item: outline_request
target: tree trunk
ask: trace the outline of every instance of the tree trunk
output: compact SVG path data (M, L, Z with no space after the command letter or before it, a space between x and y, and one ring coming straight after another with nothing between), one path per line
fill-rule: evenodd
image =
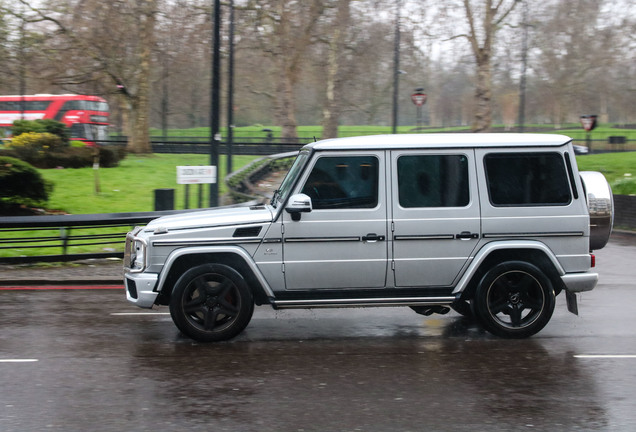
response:
M276 121L281 127L281 137L284 142L295 142L298 140L297 129L297 121L295 115L295 111L296 107L294 93L294 85L295 81L293 72L286 63L284 59L280 60L283 64L280 69L283 73L280 75L277 86L276 107Z
M154 40L155 14L157 7L157 0L142 0L141 8L143 12L141 19L140 40L140 61L138 75L138 89L131 102L132 110L131 114L132 128L127 147L130 152L137 153L151 153L152 150L150 142L149 130L150 122L150 104L149 100L150 94L150 74L151 52Z
M491 88L491 68L489 55L484 54L478 58L477 71L477 79L475 93L475 112L472 127L473 132L489 132L492 121Z
M518 1L512 1L505 4L505 0L498 0L494 6L492 0L486 0L482 3L472 0L463 0L464 8L470 31L468 35L464 35L469 41L475 58L477 70L477 80L475 92L475 110L472 128L473 132L489 132L492 120L491 94L492 90L491 73L491 55L497 29L514 8ZM481 16L473 12L473 5L478 2L482 9ZM478 21L481 21L481 31L477 29Z
M350 0L340 0L338 3L338 9L333 32L333 36L328 46L326 85L326 97L323 109L322 132L322 138L336 138L338 134L339 119L342 109L342 76L341 67L342 55L345 48L346 34L345 29L348 28L350 21Z

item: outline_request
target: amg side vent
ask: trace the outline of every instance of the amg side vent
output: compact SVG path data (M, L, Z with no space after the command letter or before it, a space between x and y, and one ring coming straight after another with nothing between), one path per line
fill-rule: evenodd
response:
M234 238L250 237L254 237L258 236L262 228L263 227L257 226L256 227L240 228L236 229L236 230L233 235Z

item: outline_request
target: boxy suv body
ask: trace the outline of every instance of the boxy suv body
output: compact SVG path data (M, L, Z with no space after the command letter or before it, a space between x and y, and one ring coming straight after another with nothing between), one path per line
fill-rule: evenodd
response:
M504 337L528 337L545 327L554 311L556 295L565 290L570 311L576 312L576 293L593 289L598 279L591 250L604 247L612 229L613 206L611 190L601 173L578 173L571 138L558 135L510 134L431 134L357 137L321 141L304 146L270 204L247 207L222 208L159 218L128 233L126 244L125 279L128 300L142 307L169 305L173 321L182 332L199 341L225 340L238 334L249 324L255 304L284 308L407 306L422 314L444 313L451 309L478 320L489 332Z

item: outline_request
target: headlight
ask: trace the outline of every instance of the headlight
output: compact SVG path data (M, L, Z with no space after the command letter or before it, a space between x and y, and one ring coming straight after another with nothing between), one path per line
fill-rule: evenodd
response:
M139 269L143 270L145 266L145 244L139 240L135 240L133 247L134 250L131 259L132 265L134 269Z
M124 259L124 265L125 269L131 272L142 272L146 266L146 254L147 242L143 239L136 237L136 234L141 231L141 227L136 227L135 229L127 234L126 239Z

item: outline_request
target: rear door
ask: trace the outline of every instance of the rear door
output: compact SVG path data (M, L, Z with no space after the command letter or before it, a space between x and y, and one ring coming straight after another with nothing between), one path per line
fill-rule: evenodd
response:
M391 151L391 194L393 263L396 287L441 287L452 286L462 270L467 264L480 238L480 209L474 161L474 151L470 149L453 149L436 151L425 150L417 151Z

